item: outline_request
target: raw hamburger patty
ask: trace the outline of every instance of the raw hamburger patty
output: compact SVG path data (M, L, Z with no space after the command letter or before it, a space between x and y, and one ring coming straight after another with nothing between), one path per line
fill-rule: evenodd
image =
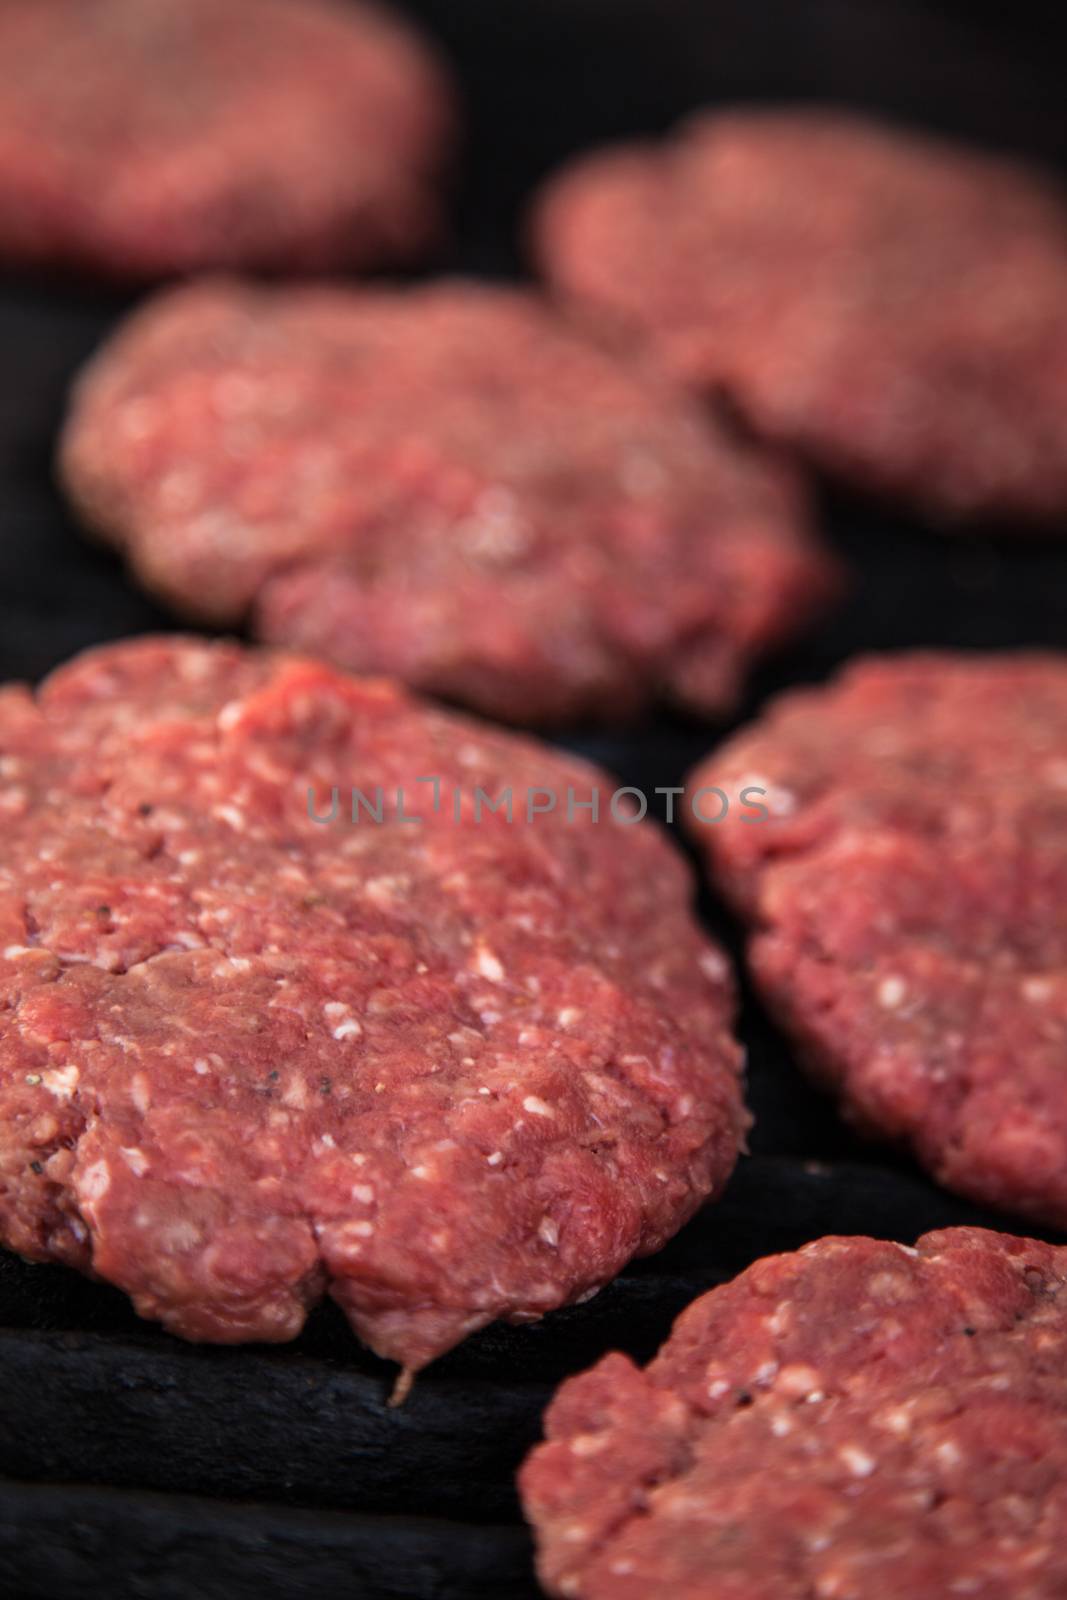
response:
M0 1234L19 1253L72 1265L122 1286L142 1314L193 1340L288 1340L327 1292L374 1350L415 1370L497 1316L524 1321L595 1291L634 1254L656 1250L727 1178L744 1124L727 965L692 922L686 869L654 827L564 813L567 784L584 799L603 774L542 747L422 706L386 682L356 679L300 658L173 638L128 642L81 657L32 694L13 685L0 698ZM525 820L526 787L557 790L558 810ZM477 785L497 804L511 786L516 810L475 813ZM349 820L353 784L383 816Z
M322 0L3 0L0 4L0 259L24 266L68 266L123 278L143 278L223 264L275 269L323 269L407 258L421 250L439 229L438 172L452 142L452 89L415 33L375 7Z
M746 824L737 810L722 823L695 829L715 876L752 926L751 961L757 983L817 1074L837 1090L850 1114L869 1130L908 1143L940 1182L971 1197L1067 1228L1067 658L1053 655L983 656L921 654L861 662L825 688L790 694L708 760L691 786L764 787L768 820ZM721 807L708 795L699 804L709 818Z
M69 492L90 522L119 544L144 582L185 612L227 623L251 612L254 628L270 641L326 654L355 670L379 670L513 720L630 712L661 692L704 711L728 705L751 658L800 626L828 587L830 566L808 533L807 509L795 478L778 463L737 444L661 380L575 334L526 292L454 283L419 290L261 289L213 283L172 291L135 316L97 356L78 388L61 458Z
M584 159L550 186L535 221L536 246L548 275L565 294L640 329L674 373L702 390L726 389L751 424L765 437L795 446L822 468L869 488L908 498L947 524L975 516L1067 520L1067 209L1059 190L1007 162L830 111L795 111L702 115L663 147L637 146Z
M1067 1250L977 1229L961 1228L927 1234L916 1249L866 1238L825 1238L794 1254L762 1259L731 1283L699 1298L679 1319L668 1342L643 1372L619 1354L563 1385L547 1416L548 1440L528 1461L521 1476L526 1508L540 1539L540 1571L550 1593L578 1600L811 1600L1055 1600L1067 1592L1067 1550L1061 1534L1067 1509Z

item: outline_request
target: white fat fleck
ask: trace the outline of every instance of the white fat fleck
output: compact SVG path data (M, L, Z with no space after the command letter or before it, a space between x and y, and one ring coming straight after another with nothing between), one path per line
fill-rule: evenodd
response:
M730 970L728 961L721 953L713 951L704 951L698 959L698 964L704 975L712 981L718 983L724 981L729 975Z
M486 945L479 945L472 959L472 965L479 974L491 982L498 983L504 979L505 969L495 954Z
M793 1431L793 1425L790 1419L785 1414L777 1414L770 1419L770 1431L777 1437L786 1437Z
M357 1022L346 1004L340 1000L327 1000L322 1012L329 1020L339 1025L331 1029L333 1037L342 1040L346 1038L358 1038L363 1031L362 1022Z
M137 1176L141 1176L148 1170L148 1162L143 1151L135 1147L130 1148L121 1147L120 1152L132 1172Z
M545 1118L551 1118L554 1114L552 1109L546 1102L534 1095L528 1095L523 1100L522 1104L524 1110L533 1115Z
M755 798L767 807L771 814L780 817L787 816L796 810L797 800L795 793L784 786L777 785L765 775L749 772L736 780L736 789L739 796L748 789L764 791Z
M267 782L282 785L290 776L286 768L278 762L272 760L263 752L248 748L242 755L246 768L256 776ZM299 874L295 871L287 875L295 882Z
M179 1219L164 1226L159 1233L159 1239L166 1249L177 1254L192 1250L202 1242L201 1232L195 1224L189 1221ZM154 1231L158 1226L158 1218L140 1211L135 1218L138 1227Z
M207 1061L202 1058L197 1058L193 1064L193 1069L196 1074L200 1076L204 1076L208 1075L210 1069Z
M369 879L363 884L363 892L365 897L380 906L390 906L410 889L410 877L400 874L398 875L382 875Z
M581 1458L591 1457L601 1452L607 1445L609 1441L608 1433L583 1433L575 1436L570 1442L570 1449L573 1454Z
M858 1447L851 1445L844 1445L838 1453L852 1475L859 1477L868 1477L875 1471L877 1463L868 1453Z
M557 1018L558 1022L562 1027L566 1028L571 1026L579 1020L582 1014L579 1008L571 1006L562 1008L558 1013Z
M934 1453L942 1466L951 1467L958 1465L962 1459L962 1455L958 1447L950 1441L946 1441L938 1445Z
M501 1165L504 1159L502 1151L495 1151L487 1157L487 1164L493 1167Z
M151 1097L149 1080L144 1073L138 1072L131 1078L130 1091L130 1097L137 1110L143 1114L149 1109L151 1102Z
M105 1161L100 1160L87 1168L83 1174L79 1187L82 1198L91 1203L100 1199L107 1193L111 1179L110 1169Z
M79 1069L73 1065L48 1070L41 1074L40 1082L57 1098L68 1101L72 1096L80 1078Z
M812 1393L818 1393L819 1375L816 1370L807 1365L798 1363L784 1366L779 1373L776 1386L779 1391L799 1398L805 1397Z
M213 975L219 978L228 978L234 975L240 975L250 970L252 963L247 958L229 957L214 965Z
M218 714L217 720L218 728L224 732L230 731L241 721L245 711L244 701L235 700L227 703Z
M709 1383L707 1390L708 1397L713 1400L721 1398L728 1393L730 1386L729 1382L722 1378L717 1378Z
M753 1376L753 1381L760 1385L766 1385L775 1377L779 1365L777 1361L770 1360L761 1364L756 1370Z
M288 1081L282 1098L284 1104L294 1109L301 1110L305 1108L308 1102L307 1087L305 1080L298 1076L294 1076Z
M16 959L24 955L31 955L36 953L32 947L14 944L5 948L3 952L4 958L9 960Z
M324 1150L331 1150L336 1148L336 1143L332 1136L328 1133L320 1136L313 1143L313 1152L317 1155L322 1154Z
M900 1006L907 994L907 986L903 979L896 975L891 975L882 979L878 987L877 996L879 1004L886 1009L894 1009Z
M1054 986L1050 978L1040 977L1029 977L1022 983L1022 991L1026 999L1036 1004L1044 1003L1050 999L1054 991Z
M353 1185L350 1192L353 1200L365 1204L371 1204L375 1198L375 1191L372 1185L361 1183Z
M214 808L213 815L217 818L227 823L236 831L243 831L246 824L245 816L236 806L225 804Z
M425 1180L431 1178L433 1174L432 1168L424 1164L420 1164L410 1168L411 1176L420 1180Z
M546 1215L541 1220L538 1227L538 1236L545 1244L552 1248L557 1248L559 1239L559 1232L558 1227L554 1220Z

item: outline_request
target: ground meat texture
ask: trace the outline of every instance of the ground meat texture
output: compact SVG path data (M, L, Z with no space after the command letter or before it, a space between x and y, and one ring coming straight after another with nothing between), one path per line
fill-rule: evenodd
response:
M649 1600L921 1600L1058 1600L1067 1590L1067 1551L1061 1533L1067 1508L1067 1249L976 1229L958 1228L925 1235L916 1248L865 1238L824 1238L796 1253L765 1259L687 1308L658 1356L643 1371L617 1353L563 1386L546 1416L547 1441L528 1459L520 1479L527 1512L538 1534L541 1574L549 1593L573 1600Z
M669 384L574 332L526 292L458 282L414 290L260 289L216 283L173 290L139 313L106 345L79 384L63 447L61 472L87 521L121 546L144 582L184 612L224 622L247 616L267 641L327 655L356 671L381 671L511 721L626 715L661 694L703 711L728 706L751 659L800 627L832 585L831 564L810 535L804 495L788 469L732 440Z
M374 7L325 0L4 0L0 7L0 259L21 266L77 269L121 279L144 279L213 266L316 270L407 259L422 251L439 231L439 173L453 143L452 87L440 65L408 26Z
M1067 210L1059 188L1005 161L838 112L796 110L702 115L662 146L634 146L580 160L551 184L535 215L534 237L541 264L561 292L599 314L641 331L673 372L703 391L724 389L759 433L794 447L823 469L861 487L910 500L947 527L975 518L1067 523Z
M122 1286L141 1313L197 1341L288 1340L323 1293L331 1294L372 1349L413 1371L496 1317L526 1321L596 1290L634 1254L656 1250L727 1178L743 1129L728 966L692 921L685 865L652 825L565 811L568 784L584 799L604 774L540 746L420 705L388 682L355 679L313 661L227 645L169 639L128 642L85 655L47 680L38 697L12 686L0 698L0 1231L8 1246L33 1259L62 1261ZM352 785L372 804L383 787L383 822L349 820ZM558 810L524 821L529 787L559 792ZM479 786L499 809L475 814ZM512 787L514 820L498 804Z
M858 662L827 687L791 693L712 756L691 780L692 791L712 783L730 794L750 785L765 790L766 821L745 823L738 807L723 823L694 828L716 879L751 925L750 960L757 984L817 1075L839 1093L849 1114L868 1130L908 1144L939 1181L973 1198L1067 1228L1067 658L1052 655L980 656L923 654ZM704 798L702 812L715 817L714 799Z

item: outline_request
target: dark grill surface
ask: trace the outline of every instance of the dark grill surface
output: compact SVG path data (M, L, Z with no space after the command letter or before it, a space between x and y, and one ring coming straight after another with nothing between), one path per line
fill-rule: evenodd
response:
M615 1346L647 1360L687 1301L769 1252L794 1248L827 1232L863 1232L909 1241L928 1228L966 1222L1014 1226L940 1192L902 1159L856 1139L798 1074L785 1045L749 997L742 1032L749 1051L753 1144L722 1203L702 1214L662 1254L633 1266L595 1300L529 1329L489 1329L431 1368L400 1411L385 1408L391 1373L359 1347L336 1310L320 1308L292 1347L190 1348L137 1319L118 1291L0 1255L0 1587L27 1600L129 1595L174 1600L290 1600L349 1594L373 1600L476 1600L537 1594L512 1482L553 1385ZM472 120L455 243L445 267L501 275L521 270L515 223L522 198L539 175L570 151L615 135L661 128L704 99L842 99L1067 165L1060 40L1044 4L1011 7L953 0L622 0L425 0L413 5L450 49L467 90ZM173 624L128 584L115 560L82 542L50 483L50 455L68 378L125 307L119 297L8 281L0 286L0 678L34 678L90 643ZM884 510L828 499L827 532L855 573L851 593L825 628L761 674L741 715L787 684L819 678L858 650L926 645L1002 648L1066 643L1067 542L939 538ZM577 733L563 740L645 790L677 783L718 732L665 720L625 734ZM737 933L705 898L704 914L736 952Z

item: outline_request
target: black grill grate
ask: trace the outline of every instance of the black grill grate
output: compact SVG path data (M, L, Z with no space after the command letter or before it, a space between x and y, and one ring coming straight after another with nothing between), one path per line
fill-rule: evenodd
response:
M374 1600L519 1600L536 1592L512 1482L552 1386L614 1346L647 1360L687 1301L762 1255L832 1232L865 1232L909 1241L928 1228L970 1221L1010 1226L940 1192L902 1161L858 1142L793 1068L786 1046L750 999L742 1029L750 1054L753 1147L721 1204L703 1214L657 1257L635 1264L593 1302L526 1329L491 1328L431 1368L401 1411L385 1407L391 1372L359 1348L336 1310L319 1309L296 1345L276 1350L192 1348L137 1320L119 1292L0 1254L0 1587L27 1600L78 1600L106 1593L172 1600L287 1600L342 1593ZM1060 68L1038 3L1012 8L903 0L760 0L708 8L704 0L548 0L521 8L484 0L428 0L416 6L452 48L472 102L472 145L453 267L496 273L514 270L514 208L532 180L566 152L607 135L660 127L705 97L841 97L1067 162ZM9 283L0 288L0 678L35 677L90 642L169 625L124 579L115 561L82 543L49 484L50 455L67 379L124 307L117 297ZM1066 643L1067 544L937 539L893 516L839 500L826 506L830 534L857 575L851 598L821 633L760 674L742 714L788 683L819 678L857 650L928 644L993 648ZM583 735L563 740L645 790L676 783L713 740L693 724L661 723L623 735ZM736 952L736 933L705 898L704 913Z

